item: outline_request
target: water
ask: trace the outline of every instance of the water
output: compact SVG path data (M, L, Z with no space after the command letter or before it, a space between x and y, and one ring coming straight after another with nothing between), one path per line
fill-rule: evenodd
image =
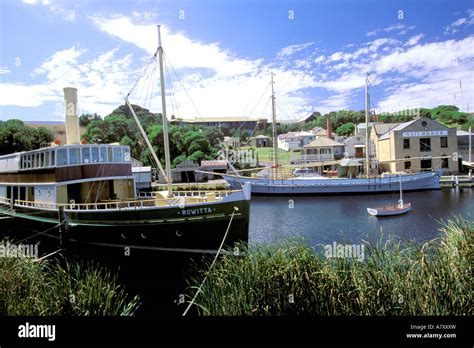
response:
M444 190L404 193L404 201L412 203L412 211L405 215L393 217L378 218L368 215L366 208L390 203L394 204L398 199L398 193L394 194L366 196L367 195L310 197L253 197L251 202L250 243L263 242L270 243L290 237L302 238L315 248L319 244L343 243L360 244L362 240L371 241L379 240L382 228L384 237L393 236L402 240L409 239L423 241L438 237L440 225L438 221L457 215L470 219L474 218L474 189L444 189ZM199 260L190 260L189 256L183 257L169 253L150 255L134 251L132 257L125 257L122 249L110 251L111 255L86 251L86 257L73 252L74 256L100 263L119 275L119 283L124 285L130 295L140 294L142 304L137 315L146 317L169 316L180 316L188 304L178 302L189 285L185 279L191 274L196 274L192 264ZM15 221L0 220L0 237L9 230L14 235L19 228Z
M453 189L449 188L435 191L411 192L404 193L404 201L412 203L412 210L407 214L398 216L378 218L368 215L366 208L396 203L399 197L398 193L393 194L309 197L261 197L257 196L252 198L250 224L250 242L274 242L289 237L295 237L303 239L312 246L320 244L329 244L333 242L360 244L361 240L374 241L379 240L382 230L384 238L391 236L403 240L410 239L420 241L430 240L439 236L440 220L444 220L455 215L460 215L467 219L474 219L474 189Z

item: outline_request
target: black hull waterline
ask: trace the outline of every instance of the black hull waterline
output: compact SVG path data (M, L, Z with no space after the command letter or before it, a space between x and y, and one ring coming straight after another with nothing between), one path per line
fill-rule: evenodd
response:
M162 209L103 211L98 210L77 212L72 209L64 210L63 214L59 211L22 207L0 206L0 213L11 217L10 221L0 222L0 224L10 224L12 232L7 233L3 227L1 232L16 240L27 238L31 241L45 241L65 247L69 246L76 247L123 248L154 251L169 251L197 253L216 253L228 228L224 246L228 248L233 248L236 242L248 242L249 200L241 200L224 203ZM2 234L1 238L8 236Z

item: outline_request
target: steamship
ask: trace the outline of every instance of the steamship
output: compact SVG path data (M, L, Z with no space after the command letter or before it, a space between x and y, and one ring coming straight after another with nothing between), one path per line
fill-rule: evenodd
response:
M166 136L166 173L162 168L127 97L126 101L153 155L168 183L168 190L159 192L141 192L137 190L132 168L130 147L113 144L85 144L80 141L79 123L76 110L77 100L77 88L67 87L64 91L66 118L66 144L56 144L35 150L0 156L0 213L10 217L15 227L12 232L22 231L28 235L14 235L15 239L25 238L46 239L62 245L80 245L144 249L199 253L215 253L221 245L231 247L235 242L248 242L250 187L246 186L239 190L213 191L175 191L171 185L169 150ZM164 91L162 90L164 132L167 125ZM1 219L0 239L5 235L7 219ZM162 66L161 41L157 52Z

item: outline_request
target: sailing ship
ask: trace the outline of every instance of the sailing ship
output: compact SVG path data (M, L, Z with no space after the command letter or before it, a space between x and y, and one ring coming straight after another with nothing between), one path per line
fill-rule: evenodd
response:
M234 173L221 174L231 188L236 189L247 183L251 185L251 193L257 195L322 195L345 194L364 194L392 192L398 188L401 179L403 180L405 191L440 189L440 177L442 172L438 170L411 174L404 174L401 178L394 175L370 176L369 138L368 125L369 113L368 78L366 78L365 98L366 102L365 118L366 128L366 152L366 178L331 178L318 175L302 177L298 175L293 175L286 177L277 172L282 166L278 165L277 152L276 115L273 73L271 73L271 79L272 131L272 165L268 174L257 177L242 176L234 169Z
M411 210L411 203L404 203L403 198L402 184L402 180L401 175L399 179L400 185L400 196L397 205L388 205L380 207L372 208L367 208L368 214L375 216L392 216L404 214Z
M66 145L56 144L35 150L0 156L0 213L11 217L15 226L14 233L25 230L22 225L28 226L28 238L55 240L58 244L77 243L89 246L114 247L185 252L214 253L222 244L230 248L235 242L248 242L250 187L246 186L238 190L214 191L177 191L172 188L164 79L163 74L163 51L158 25L158 48L153 58L155 65L157 56L160 68L162 109L165 150L166 170L163 169L129 101L130 92L124 101L128 105L149 149L167 182L167 190L162 192L138 192L132 170L130 146L107 144L84 144L80 142L79 125L76 109L77 101L77 89L70 87L64 88L66 116ZM16 240L25 236L13 235Z

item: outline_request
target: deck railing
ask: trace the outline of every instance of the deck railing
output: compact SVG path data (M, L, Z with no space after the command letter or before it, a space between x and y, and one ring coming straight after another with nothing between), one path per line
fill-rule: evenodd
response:
M311 154L307 155L297 154L291 154L290 162L318 162L333 161L334 159L334 155L332 154Z
M15 200L14 205L18 207L37 208L51 210L57 210L63 206L65 210L78 211L116 210L137 210L149 207L168 206L174 206L183 207L201 203L219 201L234 192L241 192L237 190L232 190L219 192L211 191L201 191L173 192L174 196L170 198L164 198L158 192L142 193L139 194L139 199L131 200L116 200L104 202L90 203L63 203L63 204L43 202L37 202L22 200ZM10 204L12 200L5 198L0 198L0 203Z

